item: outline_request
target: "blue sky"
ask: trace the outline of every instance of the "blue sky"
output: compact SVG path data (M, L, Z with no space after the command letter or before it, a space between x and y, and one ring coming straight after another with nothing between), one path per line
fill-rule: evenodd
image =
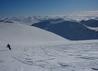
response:
M72 12L85 11L94 11L98 10L98 0L0 0L0 16L29 16L33 15L31 16L35 15L33 16L40 15L65 15L70 13L71 14Z

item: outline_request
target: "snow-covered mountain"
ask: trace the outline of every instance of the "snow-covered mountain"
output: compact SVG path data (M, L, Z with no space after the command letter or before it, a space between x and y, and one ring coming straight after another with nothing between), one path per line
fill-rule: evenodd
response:
M97 28L98 26L98 21L97 17L91 16L75 16L77 17L69 16L42 16L44 17L38 16L33 16L31 17L13 17L5 18L7 17L3 18L0 18L0 22L9 23L18 23L25 24L31 26L35 26L40 28L54 33L60 35L60 36L70 40L83 40L94 39L98 39L97 35L98 36ZM88 28L89 27L91 28Z
M24 17L20 16L22 17L2 17L0 18L0 22L11 23L21 23L22 24L31 25L31 24L39 22L41 19L40 17Z
M55 23L58 22L56 23L67 20L68 21L80 21L84 20L84 21L92 19L97 20L98 20L98 17L90 16L27 16L29 17L20 16L18 17L0 17L0 22L13 23L14 22L15 23L19 23L29 25L33 25L31 24L37 23L44 20L51 20L49 19L54 20L55 20ZM54 22L53 20L52 22Z
M31 25L34 26L35 26L45 30L50 31L63 37L71 40L87 40L94 39L98 39L98 31L97 31L95 30L97 29L93 30L87 27L94 27L92 28L96 27L94 28L98 27L98 20L93 19L85 20L78 21L78 22L74 20L65 20L61 18L57 19L54 19L56 20L52 19L44 20L34 24Z

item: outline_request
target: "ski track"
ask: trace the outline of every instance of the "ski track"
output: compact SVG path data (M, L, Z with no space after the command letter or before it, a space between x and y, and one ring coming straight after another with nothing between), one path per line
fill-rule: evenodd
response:
M25 70L33 71L40 71L38 70L47 71L98 71L98 44L96 43L92 43L90 44L74 44L70 45L72 44L64 45L48 46L32 47L17 47L13 48L10 52L8 49L4 48L0 49L0 69L1 67L0 71L27 71ZM9 67L16 64L14 64L15 63L16 63L17 62L22 65L21 66L19 70L19 65L17 68L17 64L15 67L16 67L15 70L10 68ZM25 68L25 65L29 67L29 66L32 67L31 70L30 70L27 68ZM10 62L14 62L14 63L8 63ZM35 69L32 68L35 67Z

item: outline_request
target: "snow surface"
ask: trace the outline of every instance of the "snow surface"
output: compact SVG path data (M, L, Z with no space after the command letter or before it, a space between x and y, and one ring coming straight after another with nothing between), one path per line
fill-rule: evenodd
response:
M98 71L98 40L94 40L78 41L70 41L66 39L62 39L64 38L58 36L54 34L40 29L35 27L30 27L25 25L5 23L0 23L0 71ZM6 46L7 43L10 43L11 45L12 50L10 51Z
M93 27L85 25L84 26L91 30L93 30L97 32L98 32L98 27Z
M36 46L37 47L29 46L16 46L10 51L5 47L4 46L0 46L0 71L97 71L98 69L98 40L96 43L92 41L92 43L80 43L80 42L77 44L66 44L62 45L46 46L38 46L40 47Z
M35 27L25 25L21 24L13 23L0 23L0 40L2 44L6 44L9 43L13 45L14 43L14 45L17 44L15 45L19 44L20 46L20 44L27 45L32 45L45 44L43 43L47 44L52 45L50 44L55 43L59 42L59 43L63 41L65 41L65 39L61 37L50 32L45 31ZM67 38L66 41L68 41Z

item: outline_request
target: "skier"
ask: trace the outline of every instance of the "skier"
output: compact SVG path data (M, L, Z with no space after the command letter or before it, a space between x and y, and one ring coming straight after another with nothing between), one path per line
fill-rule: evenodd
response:
M11 49L11 48L10 44L7 44L7 49L8 47L10 51Z

